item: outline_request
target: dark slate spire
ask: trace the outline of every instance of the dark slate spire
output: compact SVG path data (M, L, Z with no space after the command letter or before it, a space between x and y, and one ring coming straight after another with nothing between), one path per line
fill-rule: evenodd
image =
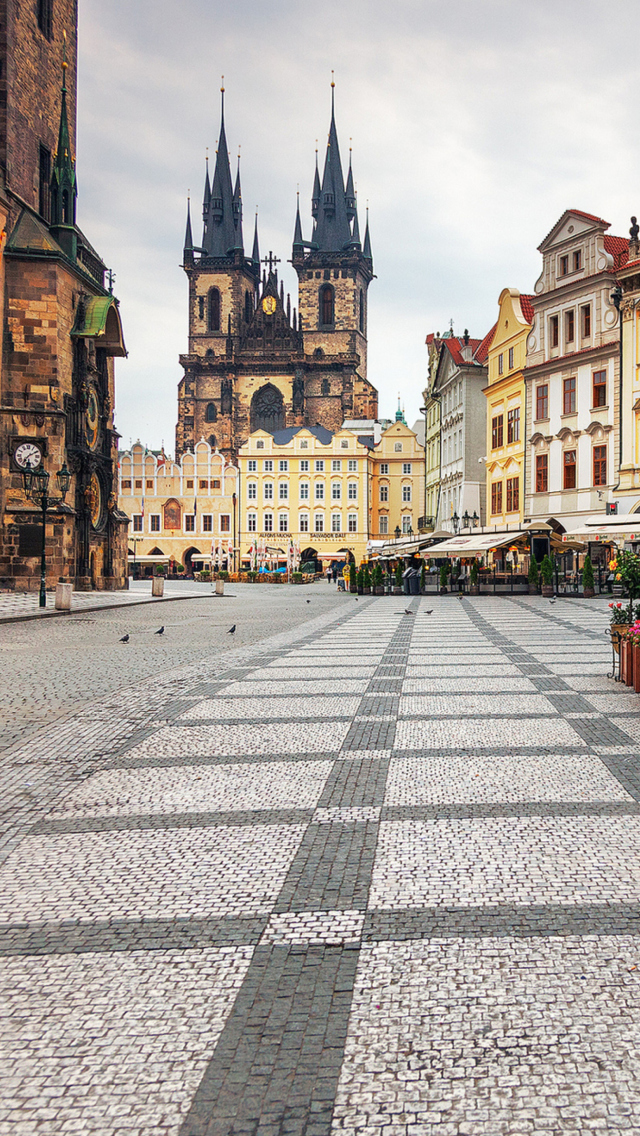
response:
M224 85L221 89L221 126L207 219L205 225L204 247L208 255L216 257L228 257L236 246L236 229L234 221L234 199L224 121Z
M191 221L190 212L190 199L188 196L187 203L187 216L183 256L183 263L193 263L193 242Z
M366 222L363 252L364 257L372 261L372 255L370 239L369 224L369 211L367 207L366 216Z
M351 148L349 154L349 166L347 182L345 194L345 200L348 218L351 222L356 215L356 199L354 187L351 158Z
M209 166L208 147L207 149L205 161L206 165L206 169L203 199L203 221L206 222L208 216L211 194L211 188L209 174Z
M330 128L319 204L316 235L314 239L320 251L340 251L348 245L351 235L345 192L334 112L334 93L335 85L332 80L331 88L332 94L332 107Z
M54 160L51 183L51 225L74 227L76 218L76 209L77 187L74 164L71 153L67 106L66 71L68 66L66 58L66 35L65 33L63 48L61 106L57 152Z
M356 202L353 215L353 224L352 235L350 244L358 250L361 250L361 240L359 230L359 223L357 209L357 204Z
M316 147L316 153L315 172L312 199L312 215L315 220L317 220L320 201L321 188L320 183L318 165L318 151Z
M258 235L258 215L256 210L252 255L251 258L259 274L260 263L260 259Z
M300 214L299 195L299 191L297 194L297 205L293 245L294 255L297 250L303 251L303 238Z
M242 199L240 179L240 155L238 155L238 162L236 179L233 197L233 207L234 223L236 234L235 243L234 247L244 252L242 226Z

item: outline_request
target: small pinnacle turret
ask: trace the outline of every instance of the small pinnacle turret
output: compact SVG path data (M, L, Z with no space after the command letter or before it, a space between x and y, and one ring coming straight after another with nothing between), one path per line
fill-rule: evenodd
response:
M251 259L256 267L256 269L259 273L260 261L259 245L258 234L258 215L256 211L255 220L253 246Z
M233 196L233 213L236 236L234 248L239 250L244 251L242 227L242 199L240 177L240 157L238 154L238 161L236 179Z
M187 216L183 254L183 264L193 263L193 241L191 220L190 211L190 199L188 196L187 201Z
M293 246L294 250L298 249L299 251L303 251L303 238L300 214L299 191L297 197L297 204L295 225L294 232Z
M369 211L367 207L366 216L366 223L363 250L363 255L372 262L372 256L369 227Z
M68 65L66 58L66 37L63 49L61 107L57 150L54 160L51 183L51 223L53 227L66 226L75 227L76 211L77 186L74 162L71 153L70 137L68 121L66 75Z

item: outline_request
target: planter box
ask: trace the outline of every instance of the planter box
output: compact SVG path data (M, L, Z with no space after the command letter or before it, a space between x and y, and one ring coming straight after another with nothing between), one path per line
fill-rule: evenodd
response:
M554 594L554 590L553 585L542 584L542 596L546 598L551 598Z
M378 585L374 587L373 591L375 595L384 595L384 586L380 585Z
M349 592L352 594L357 594L358 590L357 585L353 584L355 585L349 585Z
M634 657L633 659L634 649L633 644L628 640L624 640L623 645L624 677L625 684L630 687L634 685Z
M404 594L404 590L403 587L399 586L394 586L393 589L393 595L397 596L402 595Z
M592 587L584 587L583 592L584 598L594 598L595 594L595 589Z
M370 595L372 590L371 587L363 587L363 594L368 595L369 593Z
M163 597L164 589L164 576L154 576L152 579L152 597Z
M479 585L475 584L476 585L472 584L469 587L469 594L472 595L479 595Z

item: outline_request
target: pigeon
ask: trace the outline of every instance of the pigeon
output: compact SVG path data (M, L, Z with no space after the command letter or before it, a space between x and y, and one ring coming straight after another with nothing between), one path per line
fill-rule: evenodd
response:
M307 599L306 602L308 604L311 602L310 599Z
M428 609L430 610L426 610L424 614L430 615L431 614L432 614L434 609Z
M235 633L236 629L236 624L234 624L228 631L228 632L226 633L231 634Z
M552 604L554 604L556 602L555 598L553 598L548 601Z
M120 642L125 643L129 642L129 638L130 638L129 634L127 633L119 640Z
M154 633L157 635L161 635L163 634L165 629L164 625Z
M405 615L412 615L414 614L411 610L407 609L405 609L404 612Z

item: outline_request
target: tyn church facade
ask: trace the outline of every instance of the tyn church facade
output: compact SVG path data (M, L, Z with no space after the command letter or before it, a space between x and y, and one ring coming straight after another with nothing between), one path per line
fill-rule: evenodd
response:
M213 181L206 172L203 206L203 234L201 246L194 246L190 213L187 218L183 265L189 281L189 353L179 358L185 374L180 383L176 448L177 458L204 438L228 458L235 459L239 448L254 429L276 431L292 426L322 426L335 432L345 420L377 418L377 392L367 379L367 291L374 274L368 225L361 243L351 163L344 183L331 91L332 113L322 183L316 166L312 202L313 227L311 241L304 241L298 204L291 261L298 275L298 308L293 310L278 277L276 257L260 259L257 220L250 257L245 254L242 221L242 200L239 169L233 184L225 132L223 91L222 118Z

